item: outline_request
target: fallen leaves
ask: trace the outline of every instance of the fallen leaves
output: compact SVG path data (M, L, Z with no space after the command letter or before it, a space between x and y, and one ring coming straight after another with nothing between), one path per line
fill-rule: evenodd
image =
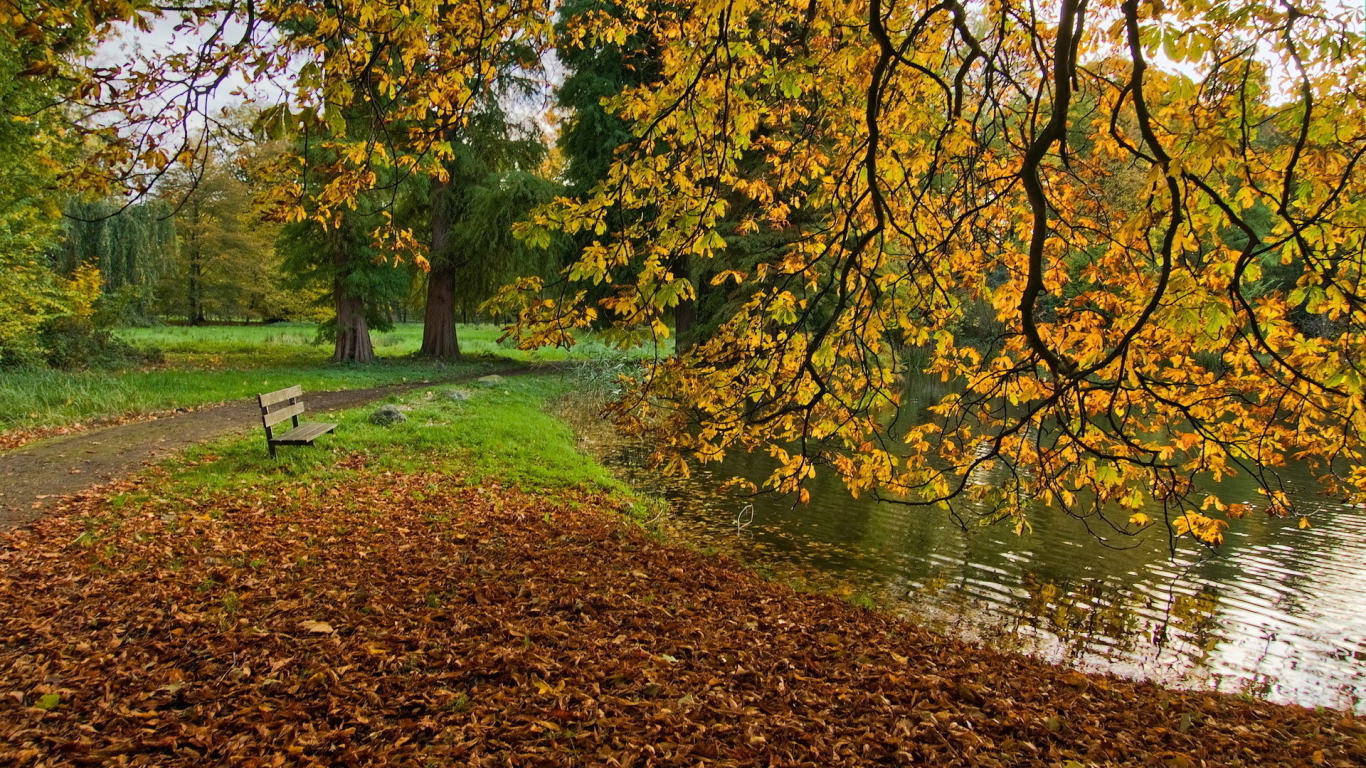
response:
M317 634L332 634L336 631L331 625L325 622L313 621L302 621L299 626L309 632Z
M662 545L591 494L556 500L506 489L469 487L439 475L375 476L360 468L346 485L183 502L158 499L115 509L93 494L30 528L0 537L0 764L33 767L125 763L133 765L871 765L994 766L1123 765L1355 765L1366 755L1366 732L1358 718L1086 675L952 641L829 598L770 584L726 561Z

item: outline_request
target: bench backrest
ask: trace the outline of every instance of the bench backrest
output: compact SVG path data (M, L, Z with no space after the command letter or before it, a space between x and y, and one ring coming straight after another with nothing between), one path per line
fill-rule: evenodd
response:
M304 412L305 408L301 400L302 392L301 386L296 385L291 387L274 392L259 395L258 399L261 409L263 424L268 430L277 424L288 419L293 419L297 426L297 417Z

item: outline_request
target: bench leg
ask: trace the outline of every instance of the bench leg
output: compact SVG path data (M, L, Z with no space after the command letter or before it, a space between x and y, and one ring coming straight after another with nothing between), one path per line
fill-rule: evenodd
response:
M272 459L276 458L276 446L273 442L268 442L269 455Z

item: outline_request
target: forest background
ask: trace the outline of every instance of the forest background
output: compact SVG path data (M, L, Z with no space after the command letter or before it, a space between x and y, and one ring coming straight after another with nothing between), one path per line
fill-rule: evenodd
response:
M1031 498L1130 532L1155 522L1138 508L1160 501L1173 531L1217 545L1227 516L1248 511L1195 491L1194 478L1246 471L1259 483L1270 515L1293 513L1275 468L1308 461L1327 492L1355 500L1366 486L1361 444L1366 414L1360 274L1366 262L1361 205L1363 39L1359 12L1330 3L1063 3L1046 11L1025 4L700 4L619 3L193 5L9 3L4 16L6 290L0 365L70 367L136 357L106 329L158 320L316 318L337 362L374 360L370 330L421 312L423 357L459 359L457 319L502 318L518 346L572 345L589 332L618 347L673 347L628 378L615 417L627 431L652 436L660 465L680 473L736 450L765 450L779 460L766 488L803 497L816 471L836 473L854 493L943 508L965 499L1024 531ZM184 43L111 64L94 55L115 33L172 22ZM240 81L275 84L280 100L223 110L222 93ZM937 375L954 389L931 405L907 399L908 373ZM988 489L970 480L985 463L1004 465L1007 481Z

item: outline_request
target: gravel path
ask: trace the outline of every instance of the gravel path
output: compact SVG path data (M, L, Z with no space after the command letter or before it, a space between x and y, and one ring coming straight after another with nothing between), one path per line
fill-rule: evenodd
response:
M156 461L177 450L235 432L261 430L259 407L254 398L191 412L98 429L36 442L0 455L0 531L35 521L61 497L132 474L144 465ZM424 382L344 391L305 393L304 400L311 413L352 408L392 394L435 385L471 380L492 373L506 376L530 372L522 368L472 374L437 382Z

